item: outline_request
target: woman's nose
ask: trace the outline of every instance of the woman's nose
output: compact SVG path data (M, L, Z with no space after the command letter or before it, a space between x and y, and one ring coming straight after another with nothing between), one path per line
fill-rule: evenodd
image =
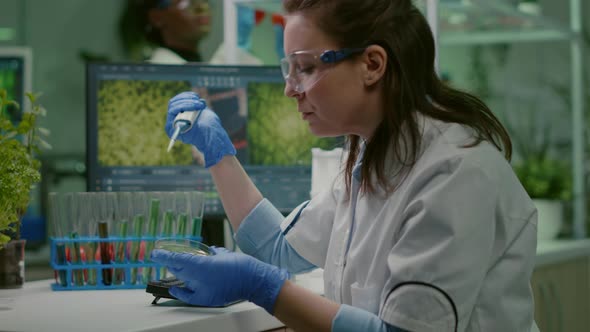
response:
M291 80L287 79L285 82L285 86L284 93L287 97L293 98L297 98L297 99L301 98L301 96L302 94L296 90L295 86Z

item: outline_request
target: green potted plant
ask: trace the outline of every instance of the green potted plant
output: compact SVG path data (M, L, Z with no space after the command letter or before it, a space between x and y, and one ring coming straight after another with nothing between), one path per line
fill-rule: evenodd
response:
M25 241L20 238L20 232L21 220L27 208L30 198L30 193L34 184L40 181L40 162L36 157L41 148L51 148L42 138L48 134L47 130L37 127L38 116L44 116L46 112L44 108L38 104L36 95L27 92L27 97L31 104L31 111L23 113L22 120L15 124L4 109L9 105L19 106L16 102L8 99L6 90L0 88L0 244L0 288L21 288L24 281L24 251Z
M572 192L572 177L571 166L568 162L549 156L548 152L549 144L547 138L545 142L533 150L529 150L523 149L521 144L521 151L526 151L521 162L514 165L515 172L521 183L533 201L538 211L538 239L540 241L553 239L562 231L564 215L564 203L571 200Z
M517 155L513 168L522 185L532 199L538 211L538 219L537 228L539 241L554 239L563 230L564 222L564 203L571 200L572 192L572 172L570 163L557 157L565 146L558 145L552 134L553 123L546 120L534 109L523 109L517 117L513 117L511 121L505 121L506 126L511 134Z
M571 195L572 183L570 165L560 160L543 157L530 157L522 162L514 166L515 171L522 184L531 198L536 199L564 201L571 199Z
M555 239L562 230L564 218L564 203L571 199L572 187L572 178L569 164L560 160L544 157L529 157L522 162L514 166L515 171L523 186L532 199L538 211L538 221L537 228L539 241Z
M538 0L520 0L519 4L518 5L518 10L526 14L537 16L541 15L541 7Z

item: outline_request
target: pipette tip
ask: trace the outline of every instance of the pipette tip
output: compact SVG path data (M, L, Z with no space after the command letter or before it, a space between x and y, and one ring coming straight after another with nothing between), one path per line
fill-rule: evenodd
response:
M171 139L167 148L167 153L168 151L169 153L172 148L175 142L175 140L173 139Z
M167 150L167 152L170 152L171 148L172 148L180 132L181 128L180 124L179 126L178 124L175 128L174 132L171 137Z

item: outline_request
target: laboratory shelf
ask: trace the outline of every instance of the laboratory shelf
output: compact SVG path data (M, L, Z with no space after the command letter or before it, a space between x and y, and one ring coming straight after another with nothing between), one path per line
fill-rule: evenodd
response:
M543 30L539 29L538 30L524 31L502 31L480 32L463 32L443 33L440 37L439 41L442 46L474 44L485 44L527 42L560 41L566 41L570 38L568 33L563 31L546 29Z
M437 27L439 38L439 44L444 45L481 44L550 41L560 40L565 41L570 40L573 35L568 27L539 15L533 15L521 12L514 6L502 0L489 1L479 0L459 0L455 1L440 1L436 3L437 8ZM428 12L428 0L419 0L416 5L424 12Z

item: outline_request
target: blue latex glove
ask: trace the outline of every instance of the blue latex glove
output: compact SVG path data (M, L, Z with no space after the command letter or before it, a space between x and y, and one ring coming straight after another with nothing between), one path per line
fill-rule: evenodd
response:
M224 248L213 248L215 255L209 256L202 256L185 253L177 253L159 249L153 250L151 254L151 260L167 267L170 272L185 283L185 287L174 287L169 290L170 294L182 301L193 305L210 306L219 306L239 300L248 300L262 307L272 315L276 299L284 283L288 278L288 272L275 266L264 263L250 256L239 253L231 252Z
M178 139L185 143L194 145L204 154L205 162L205 167L208 168L216 164L226 155L236 155L236 150L224 128L222 126L219 117L211 110L207 108L204 100L197 94L193 92L183 92L174 97L169 101L166 125L165 130L170 138L174 132L173 121L178 114L185 111L202 111L193 127L187 132L179 135Z

